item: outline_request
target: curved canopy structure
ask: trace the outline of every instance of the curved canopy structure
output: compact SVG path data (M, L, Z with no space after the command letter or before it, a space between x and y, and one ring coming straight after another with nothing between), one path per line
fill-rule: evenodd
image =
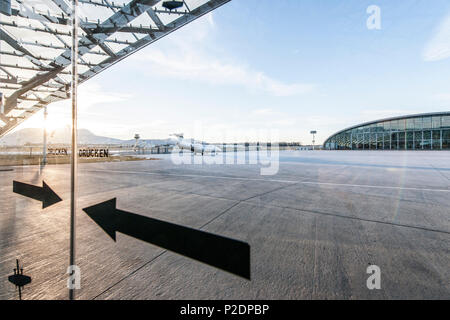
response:
M331 150L450 150L450 112L438 112L434 113L428 113L389 118L365 123L342 130L336 133L327 139L324 144L324 149Z
M72 9L71 0L2 0L0 10L0 92L3 100L0 112L0 138L12 129L45 106L52 102L68 98L70 94L71 68L71 16ZM81 83L131 54L231 0L182 0L182 5L172 10L167 9L166 1L154 0L78 0L79 4L78 78Z

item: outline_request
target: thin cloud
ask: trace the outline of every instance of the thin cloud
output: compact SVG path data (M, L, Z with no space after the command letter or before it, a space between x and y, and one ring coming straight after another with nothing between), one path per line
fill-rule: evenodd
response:
M133 57L139 62L146 61L148 69L152 74L156 73L160 76L169 77L177 79L189 80L218 85L233 85L243 87L252 91L263 92L276 96L293 96L308 93L315 89L315 85L306 83L289 83L274 78L261 71L252 68L229 58L224 51L220 50L220 54L215 52L217 48L211 48L208 44L219 26L215 22L212 13L186 27L184 31L174 35L164 44L163 49L153 48Z
M450 93L439 93L441 94L436 94L433 98L438 101L448 103L450 103Z
M216 58L205 55L200 52L186 52L186 49L183 54L166 54L159 50L153 50L151 53L142 58L151 63L150 70L164 76L168 76L179 79L185 79L215 84L236 85L252 90L264 91L275 96L288 96L299 95L311 92L316 87L312 84L294 83L286 83L270 77L263 72L254 70L248 67L241 65L223 62ZM182 50L178 50L175 52L182 52Z
M450 57L450 14L448 14L441 22L435 31L431 39L427 44L423 52L423 59L426 61L437 61L445 59Z
M259 108L261 109L256 109L251 112L252 115L259 116L270 116L279 115L279 112L276 112L274 111L270 108Z
M210 26L213 27L215 26L214 18L213 17L213 13L211 12L207 14L206 17L207 20Z
M375 120L380 119L387 118L395 116L400 116L412 114L416 113L420 113L420 111L411 110L405 109L384 109L380 110L365 110L361 112L361 119L363 120L368 119L367 121Z
M131 94L114 91L112 91L107 88L102 87L99 83L95 82L88 82L80 86L79 93L79 106L80 110L84 110L88 109L97 105L124 101L129 100L132 96Z
M123 102L133 97L130 94L113 91L103 87L98 83L94 81L92 82L86 82L79 87L78 100L79 121L81 125L80 127L86 127L86 118L88 119L92 117L99 118L104 117L104 115L95 112L95 107L104 104L111 104L119 102ZM48 121L51 123L59 123L61 128L71 124L71 101L66 99L53 103L48 106ZM37 128L42 127L42 112L38 112L29 119L18 126L13 132L25 128ZM92 127L98 126L98 121L91 121ZM106 124L102 122L102 126L106 128Z

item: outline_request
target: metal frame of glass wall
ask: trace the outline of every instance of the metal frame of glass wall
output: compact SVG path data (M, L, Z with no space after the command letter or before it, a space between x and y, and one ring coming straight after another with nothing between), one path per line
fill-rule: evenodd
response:
M369 122L340 131L327 139L324 144L325 150L450 150L450 112L439 112L398 117Z

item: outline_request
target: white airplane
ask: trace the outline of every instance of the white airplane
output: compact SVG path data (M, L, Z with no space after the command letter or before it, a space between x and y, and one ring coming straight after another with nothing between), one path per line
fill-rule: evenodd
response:
M171 134L169 139L182 150L188 150L195 154L197 153L201 153L203 157L204 153L208 153L211 155L216 155L217 153L222 151L220 148L214 145L210 145L199 142L192 139L185 139L183 134L179 134Z

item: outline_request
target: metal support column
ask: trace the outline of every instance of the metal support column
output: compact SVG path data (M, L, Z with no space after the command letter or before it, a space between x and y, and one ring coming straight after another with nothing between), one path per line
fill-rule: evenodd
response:
M47 106L45 106L44 109L44 116L43 135L43 154L42 165L46 165L47 163L47 114L48 116L47 110Z
M72 108L72 129L71 152L71 190L70 213L70 266L75 266L75 231L76 201L77 197L76 193L77 155L77 95L78 73L77 62L78 64L78 17L77 10L78 4L78 0L72 0L73 9L72 10L72 46L71 50L72 76L71 88ZM69 288L69 299L71 300L75 299L74 287Z

